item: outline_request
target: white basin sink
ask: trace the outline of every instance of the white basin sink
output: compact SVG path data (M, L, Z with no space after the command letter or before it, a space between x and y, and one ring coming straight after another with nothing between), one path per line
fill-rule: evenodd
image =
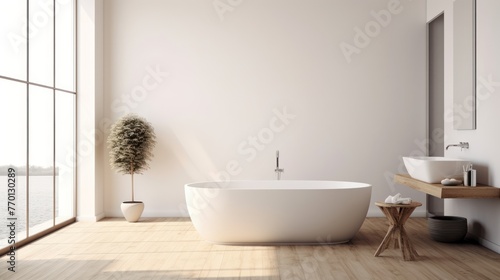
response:
M459 159L440 157L403 157L404 164L408 172L412 178L429 183L439 183L446 178L454 178L459 180L463 180L463 166L469 165L470 161Z

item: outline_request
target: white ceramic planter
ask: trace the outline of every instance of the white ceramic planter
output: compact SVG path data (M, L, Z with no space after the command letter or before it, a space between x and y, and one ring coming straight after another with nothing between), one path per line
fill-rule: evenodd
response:
M144 203L139 201L124 201L126 202L122 202L121 207L122 212L125 218L128 222L137 222L141 216L142 213L144 209Z

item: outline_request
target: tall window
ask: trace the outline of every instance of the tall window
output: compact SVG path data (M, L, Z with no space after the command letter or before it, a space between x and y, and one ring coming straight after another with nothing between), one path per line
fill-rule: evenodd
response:
M17 244L28 241L61 225L73 221L75 217L75 168L76 78L76 0L1 0L0 5L0 162L0 249L4 250L10 246L13 234ZM9 226L15 224L13 232Z

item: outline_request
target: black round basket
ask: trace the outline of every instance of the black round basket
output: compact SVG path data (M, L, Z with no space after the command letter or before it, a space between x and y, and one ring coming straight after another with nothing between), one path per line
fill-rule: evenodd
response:
M463 217L451 216L436 216L428 218L428 227L431 238L436 241L441 242L448 242L446 243L454 242L458 242L463 240L467 233L467 219Z

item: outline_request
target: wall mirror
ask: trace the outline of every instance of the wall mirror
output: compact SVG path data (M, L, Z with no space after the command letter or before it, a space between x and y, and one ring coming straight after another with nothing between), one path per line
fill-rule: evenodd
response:
M453 5L453 64L454 79L453 88L453 128L459 130L465 130L476 129L476 51L476 0L454 0Z

